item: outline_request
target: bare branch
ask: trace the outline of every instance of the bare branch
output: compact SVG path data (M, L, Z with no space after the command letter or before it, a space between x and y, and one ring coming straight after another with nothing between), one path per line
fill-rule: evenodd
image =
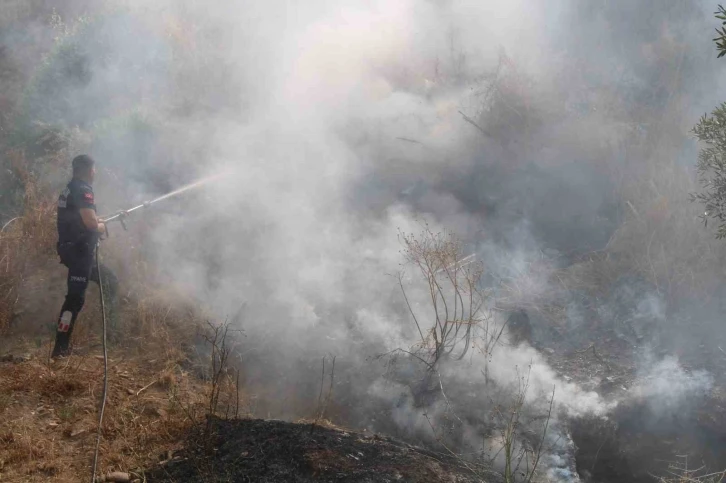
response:
M488 138L492 138L491 134L490 134L473 120L466 115L460 110L458 112L460 113L464 120L473 126L481 133L486 137Z

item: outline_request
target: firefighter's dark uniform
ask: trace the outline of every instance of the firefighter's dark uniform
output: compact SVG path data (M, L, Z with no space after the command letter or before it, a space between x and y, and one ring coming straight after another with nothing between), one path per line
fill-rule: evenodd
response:
M115 306L117 282L115 275L104 265L96 266L95 251L100 234L86 228L79 210L85 208L96 210L92 187L87 183L77 178L73 178L59 197L57 209L57 226L59 239L57 249L62 264L68 268L67 293L58 321L55 345L51 356L55 357L69 354L71 336L77 318L85 302L85 294L89 280L99 283L99 269L103 279L104 291L109 297L110 305Z

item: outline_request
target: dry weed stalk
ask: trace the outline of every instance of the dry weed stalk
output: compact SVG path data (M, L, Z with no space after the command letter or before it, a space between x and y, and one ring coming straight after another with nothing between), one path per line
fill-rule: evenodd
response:
M693 469L689 467L688 456L679 456L677 461L670 462L668 468L668 476L661 477L657 478L660 483L720 483L726 480L726 470L718 472L707 473L703 467Z
M426 224L419 238L411 234L400 233L399 238L404 248L403 253L407 263L417 268L424 282L430 307L428 316L423 318L417 315L411 303L404 285L405 271L401 270L398 275L399 285L408 308L421 339L419 350L414 352L423 352L423 358L432 369L444 358L462 359L470 349L475 336L480 335L482 342L480 346L488 359L502 334L505 326L499 326L484 310L487 294L480 285L484 264L463 254L461 242L451 233L434 233ZM482 329L478 335L475 329Z
M322 361L321 378L320 390L316 412L315 417L312 422L310 431L312 433L315 427L320 421L324 419L327 408L332 398L334 379L335 362L336 356L332 356L331 369L329 376L329 384L326 397L323 400L323 396L325 377L325 365L326 357L323 357Z
M524 437L521 429L523 412L528 392L531 372L531 363L525 375L521 375L517 367L518 382L517 389L510 405L504 409L501 405L494 405L494 413L500 424L500 433L504 455L504 476L506 483L513 483L521 481L527 483L531 482L536 475L553 410L555 393L555 386L549 399L549 407L544 419L541 435L534 442ZM521 479L515 475L521 475Z
M208 332L202 336L211 347L210 362L211 366L210 379L211 383L208 408L208 415L211 416L217 414L220 394L222 387L223 378L226 374L228 369L227 364L230 353L230 348L227 344L227 337L229 330L229 324L225 322L219 325L215 325L208 321L207 324Z
M239 416L239 370L235 371L230 365L229 359L234 350L234 344L233 333L240 330L232 328L229 320L217 325L207 320L205 330L202 336L211 349L210 358L210 384L207 411L207 432L211 430L211 421L213 416L220 415L219 409L222 396L226 403L226 408L224 412L224 417L229 418L232 406L235 407L235 417Z
M528 393L531 370L531 363L525 375L521 375L517 367L517 386L508 405L504 406L493 402L492 421L497 421L501 445L498 451L489 459L477 462L458 453L447 444L442 433L437 430L435 424L425 411L423 415L432 431L434 437L449 455L456 459L462 467L466 468L484 480L493 474L492 463L503 452L504 466L503 475L506 483L530 483L537 480L540 461L546 449L545 444L554 408L555 386L547 400L547 409L543 415L531 418L528 422L523 420ZM529 431L523 427L537 420L542 420L541 433ZM446 407L460 423L465 424L452 410L441 383L441 392L446 402Z
M447 409L461 424L465 424L454 411L446 394L437 363L446 358L463 359L475 339L485 358L483 372L485 383L489 383L488 363L504 331L505 324L498 324L490 317L483 314L487 293L481 288L482 264L463 256L461 244L452 234L433 233L426 225L419 239L411 235L401 234L406 261L416 267L423 277L430 305L430 315L427 324L415 313L403 283L404 273L399 273L398 280L408 308L421 338L419 351L396 350L390 353L402 352L426 364L429 376L438 376L438 385ZM540 434L534 438L525 434L523 417L529 388L531 364L526 374L522 376L517 369L517 386L510 405L504 407L493 403L492 418L497 421L505 460L504 476L507 483L518 481L531 482L536 476L552 416L555 393L553 389ZM424 415L438 442L465 467L485 478L490 471L486 464L472 463L459 455L445 443L428 414Z

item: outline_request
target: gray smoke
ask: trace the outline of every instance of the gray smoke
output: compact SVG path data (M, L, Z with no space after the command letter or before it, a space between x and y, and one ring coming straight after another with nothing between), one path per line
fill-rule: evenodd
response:
M674 357L667 357L659 361L654 361L652 355L648 355L642 365L647 369L642 370L636 383L631 389L635 398L640 398L646 401L655 418L674 417L678 412L682 411L686 405L699 400L708 393L713 384L713 378L708 372L701 370L686 372Z
M418 338L393 275L402 261L397 232L418 233L423 218L437 230L454 230L485 265L494 311L505 300L509 308L561 304L568 333L554 337L577 346L588 338L595 320L638 327L620 335L639 344L654 326L674 324L662 286L640 281L643 273L656 275L655 257L687 259L687 244L660 245L622 227L646 226L632 203L634 181L650 179L642 147L661 130L674 129L681 134L658 154L690 167L696 148L682 136L697 115L714 104L723 75L710 50L710 11L688 2L648 2L402 1L223 2L110 1L86 6L90 15L78 21L70 9L52 50L28 87L21 114L50 124L77 125L92 134L89 147L105 167L97 189L107 211L131 205L202 176L230 168L233 174L197 193L158 208L144 251L158 269L158 280L210 309L220 320L245 310L240 322L251 350L242 355L250 390L264 393L275 416L298 417L316 389L321 356L337 355L340 407L350 402L349 422L433 441L430 421L451 417L452 412L483 415L501 403L523 368L531 367L528 406L538 416L556 387L552 438L559 439L544 461L553 479L577 481L565 416L606 415L617 403L560 378L536 349L526 344L499 346L488 363L501 400L489 395L483 386L484 355L475 353L460 364L443 366L442 377L451 394L451 405L439 399L422 408L408 383L391 382L374 356L414 344ZM624 250L632 235L638 248L648 245L649 267L634 267L640 274L594 304L555 280L564 268L576 273L581 256L596 250ZM707 373L682 378L671 359L640 364L651 377L637 387L636 396L664 402L669 411L709 384ZM460 427L467 445L478 451L492 445L492 434L474 422ZM412 288L412 302L424 311L425 293ZM13 48L23 40L15 32L1 36ZM545 323L532 318L535 335L545 332ZM668 200L687 212L686 198ZM689 174L678 170L676 179L688 185ZM676 113L680 116L669 125L659 121ZM48 38L46 24L32 26ZM675 284L686 278L669 273Z

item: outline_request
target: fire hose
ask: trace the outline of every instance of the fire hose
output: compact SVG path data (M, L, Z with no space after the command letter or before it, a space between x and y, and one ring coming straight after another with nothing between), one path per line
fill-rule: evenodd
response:
M96 483L96 474L101 436L101 431L104 412L107 398L108 378L108 365L106 333L107 322L103 286L103 281L100 268L100 243L98 243L96 249L96 269L98 272L98 281L102 320L102 341L104 368L104 375L102 395L97 432L97 437L92 470L92 483Z
M100 241L96 247L95 259L96 263L95 270L98 270L98 281L102 320L102 345L103 351L104 373L102 396L99 414L96 443L92 467L92 475L91 482L96 483L97 479L96 475L101 437L102 424L107 397L108 381L107 328L107 322L103 286L103 281L100 268ZM225 173L221 173L216 175L204 178L184 186L178 189L129 209L120 211L114 214L99 219L105 226L105 234L108 239L108 232L107 223L115 221L119 221L124 229L127 230L124 220L129 214L142 208L148 207L158 202L172 197L201 186L220 177Z

